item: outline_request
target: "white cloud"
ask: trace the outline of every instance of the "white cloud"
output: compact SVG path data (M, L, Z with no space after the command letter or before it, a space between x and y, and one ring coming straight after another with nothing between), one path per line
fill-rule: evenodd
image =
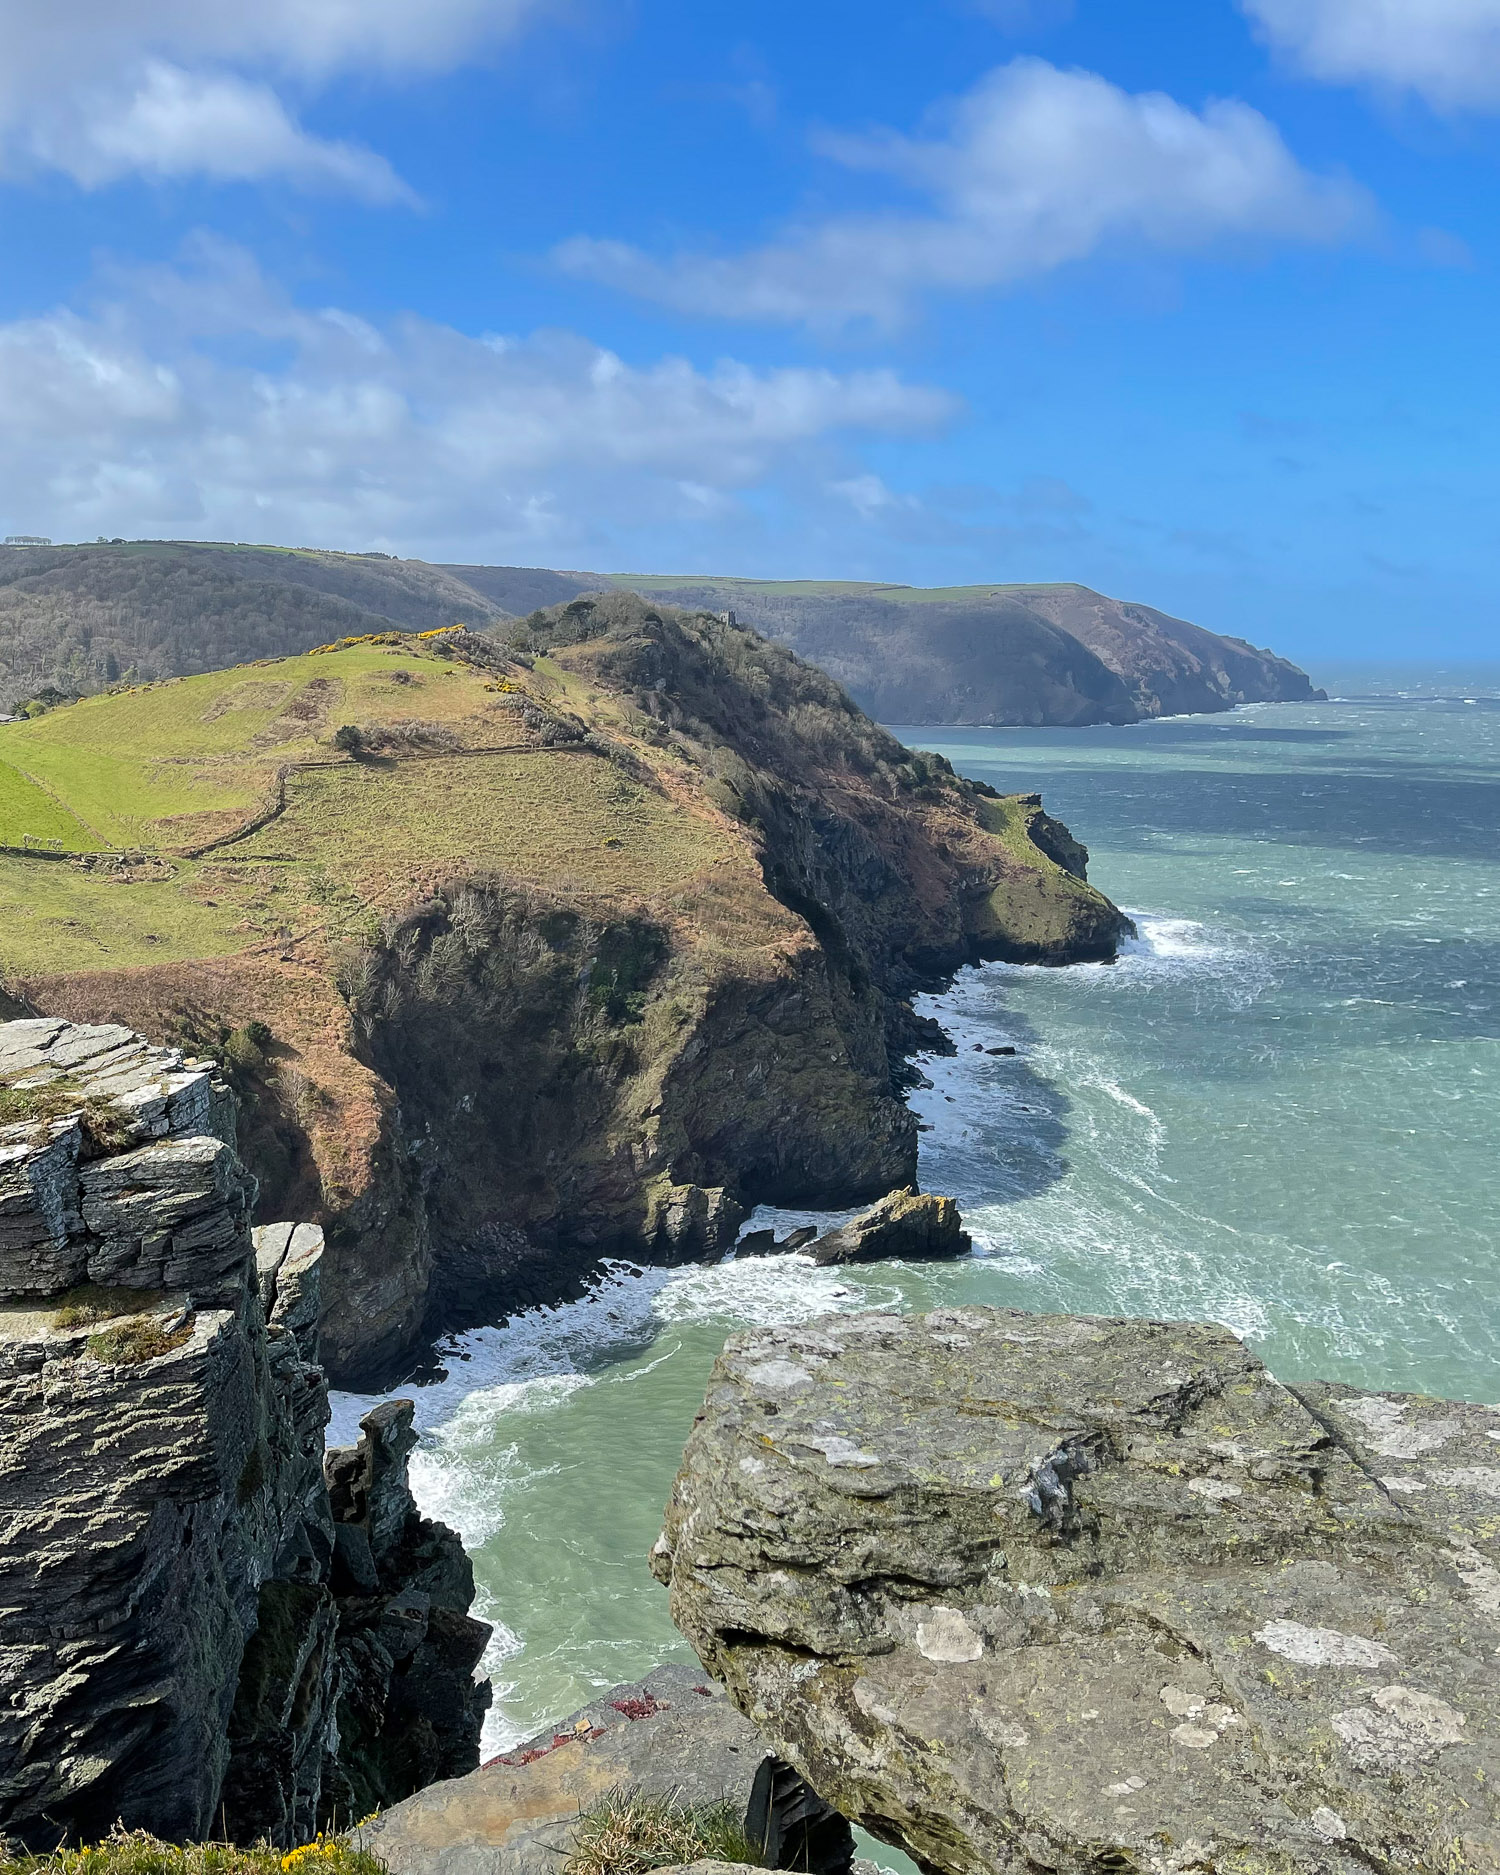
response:
M1414 91L1438 109L1500 106L1500 0L1241 0L1244 10L1262 28L1266 37L1312 76L1336 82L1369 83L1385 89Z
M165 180L197 175L216 181L243 181L277 175L308 189L352 194L374 202L413 201L411 193L382 157L354 145L317 139L298 127L270 87L229 75L199 75L154 59L142 68L135 89L124 93L77 93L31 116L27 149L32 160L57 168L85 187L96 187L133 173Z
M888 370L756 369L728 359L704 371L677 357L638 366L571 333L478 338L410 316L382 329L342 310L299 310L239 250L204 240L190 268L144 270L118 283L111 302L87 317L71 310L0 326L0 531L306 541L508 559L586 562L629 534L663 528L679 544L715 524L731 539L752 506L792 480L825 487L861 433L908 433L939 428L955 411L946 393L905 383Z
M281 92L290 87L301 96L344 73L366 73L393 80L442 71L495 47L534 15L557 10L557 0L253 0L253 4L227 4L225 0L0 0L0 157L13 173L37 165L56 168L90 188L135 172L154 179L198 175L219 181L278 176L304 187L345 190L372 200L411 199L382 158L353 146L318 139L300 127Z
M933 290L971 291L1010 285L1119 244L1181 251L1236 237L1328 242L1344 237L1372 212L1362 192L1344 180L1311 174L1297 163L1273 125L1246 104L1220 100L1195 113L1161 93L1129 94L1096 75L1024 57L998 69L947 110L936 134L916 139L891 132L825 138L824 151L849 169L879 174L930 199L929 211L850 214L799 227L778 243L730 259L687 255L663 263L620 243L576 238L556 250L561 266L693 313L831 325L862 319L890 325L906 315L915 296Z

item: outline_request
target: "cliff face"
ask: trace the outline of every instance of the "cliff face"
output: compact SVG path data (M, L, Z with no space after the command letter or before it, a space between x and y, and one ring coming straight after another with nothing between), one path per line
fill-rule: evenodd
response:
M945 1875L1137 1869L1144 1875L1364 1875L1373 1868L1433 1875L1500 1868L1500 1699L1492 1666L1500 1608L1496 1409L1321 1385L1283 1387L1222 1327L1043 1316L967 1307L927 1315L838 1317L733 1337L714 1369L652 1559L679 1627L764 1737L840 1812Z
M305 1841L340 1793L401 1797L427 1780L472 1767L487 1690L471 1680L488 1629L466 1617L473 1586L456 1536L418 1518L404 1482L411 1407L400 1402L369 1417L359 1448L324 1457L327 1387L318 1359L320 1231L287 1225L250 1233L254 1188L235 1152L233 1098L209 1065L149 1046L125 1029L26 1019L0 1024L0 1682L0 1830L36 1848L99 1838L119 1820L169 1838ZM420 1661L420 1704L443 1709L420 1737L403 1681Z
M677 604L727 608L827 670L877 719L895 723L1062 725L1128 723L1165 714L1222 711L1244 702L1311 700L1316 694L1306 674L1282 657L1135 603L1120 601L1075 584L922 589L852 584L646 579L638 587ZM484 588L504 602L505 582L493 578ZM631 585L620 577L599 584Z
M306 1214L325 1228L323 1356L337 1380L363 1385L400 1371L425 1336L568 1294L602 1253L670 1262L722 1253L751 1202L855 1203L911 1181L916 1129L900 1098L909 1053L941 1039L911 1014L912 993L981 956L1052 964L1111 956L1128 921L1084 879L1086 853L1029 797L1000 798L881 732L826 675L748 630L615 594L552 608L512 627L505 645L467 634L433 643L402 638L76 706L78 730L128 743L134 717L185 750L242 736L243 754L205 768L218 788L275 785L275 808L201 856L163 858L155 929L202 930L180 957L100 969L92 961L116 939L102 921L79 940L79 965L23 971L14 980L34 1006L86 1021L115 1016L143 1032L216 1052L243 1096L239 1144L262 1181L259 1218ZM71 755L62 713L11 733L21 754L65 777ZM373 746L358 760L330 748L331 729L344 713ZM114 887L113 912L148 901ZM268 735L284 772L266 773Z

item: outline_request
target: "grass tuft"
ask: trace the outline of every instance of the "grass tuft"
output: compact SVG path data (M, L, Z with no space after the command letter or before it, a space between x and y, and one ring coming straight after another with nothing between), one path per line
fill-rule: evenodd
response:
M573 1847L561 1875L648 1875L649 1871L709 1858L763 1867L763 1851L746 1836L738 1807L729 1801L710 1805L690 1805L674 1795L654 1795L621 1786L583 1813L575 1830Z
M85 1283L61 1296L52 1318L53 1326L61 1330L89 1326L128 1315L138 1315L143 1309L158 1304L164 1299L163 1293L119 1286L110 1287Z
M193 1333L191 1320L169 1333L159 1321L147 1316L138 1316L89 1337L87 1344L89 1354L101 1364L135 1365L160 1357L184 1345Z
M132 1141L128 1120L110 1101L85 1096L72 1081L66 1078L35 1086L0 1085L0 1127L24 1123L42 1127L51 1122L76 1116L83 1134L85 1157L98 1157L124 1148Z
M320 1838L283 1854L263 1844L249 1849L214 1842L179 1845L164 1842L143 1831L117 1829L109 1838L95 1845L43 1854L0 1855L0 1875L292 1875L387 1875L385 1863L371 1853L353 1848L343 1838Z

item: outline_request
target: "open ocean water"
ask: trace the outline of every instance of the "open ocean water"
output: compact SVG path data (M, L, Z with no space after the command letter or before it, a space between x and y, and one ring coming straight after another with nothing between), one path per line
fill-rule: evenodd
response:
M425 1510L459 1527L474 1556L481 1614L496 1623L487 1752L507 1748L611 1685L685 1651L644 1561L713 1357L731 1328L830 1311L982 1302L1034 1309L1218 1319L1245 1337L1276 1372L1490 1401L1500 1399L1500 702L1495 680L1405 682L1409 692L1088 731L896 730L1003 790L1035 790L1092 850L1091 877L1135 918L1141 934L1117 964L1056 971L984 965L925 1003L958 1044L956 1056L924 1060L922 1182L960 1199L977 1251L962 1264L821 1271L793 1256L675 1272L616 1272L589 1300L463 1337L447 1350L447 1378L419 1390L415 1487ZM339 1395L333 1435L348 1438L366 1401Z

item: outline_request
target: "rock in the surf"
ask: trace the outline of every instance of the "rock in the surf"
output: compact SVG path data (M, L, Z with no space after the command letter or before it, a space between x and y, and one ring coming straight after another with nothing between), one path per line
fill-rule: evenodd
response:
M946 1875L1127 1869L1158 1875L1258 1870L1297 1875L1500 1870L1500 1410L1326 1385L1284 1387L1224 1328L961 1308L910 1319L875 1313L736 1335L714 1369L652 1560L680 1629L778 1752L847 1817Z
M823 1265L901 1258L927 1260L959 1257L968 1253L972 1246L971 1237L964 1231L958 1206L952 1198L919 1192L913 1186L889 1194L868 1211L817 1239L811 1250L816 1263Z
M767 1866L810 1870L815 1875L849 1875L854 1843L848 1826L783 1762L700 1669L670 1664L656 1669L642 1681L614 1688L538 1737L463 1777L436 1784L375 1818L358 1831L359 1845L380 1857L392 1875L554 1875L568 1856L582 1815L620 1790L673 1798L687 1806L730 1804L749 1841L762 1848Z

